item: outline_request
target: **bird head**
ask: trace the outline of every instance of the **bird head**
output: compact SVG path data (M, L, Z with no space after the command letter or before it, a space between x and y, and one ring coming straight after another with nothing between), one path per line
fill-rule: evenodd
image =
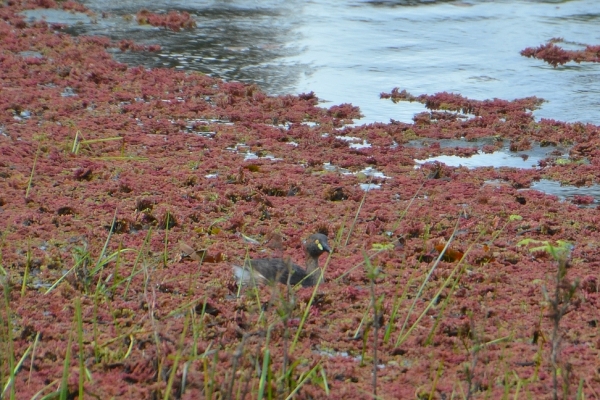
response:
M318 257L325 252L331 253L331 249L328 244L327 236L323 234L318 233L312 235L308 237L304 243L306 251L311 257Z

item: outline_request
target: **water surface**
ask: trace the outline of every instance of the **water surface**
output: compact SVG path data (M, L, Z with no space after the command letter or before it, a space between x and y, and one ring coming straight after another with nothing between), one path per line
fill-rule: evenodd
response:
M99 14L95 19L47 10L28 11L27 15L72 25L68 31L73 34L104 35L116 40L131 39L141 44L161 44L162 50L156 53L114 51L115 58L128 64L194 70L227 80L254 83L270 94L295 94L314 91L326 106L349 102L360 107L364 116L358 123L387 122L391 119L410 122L414 114L424 110L423 105L415 103L397 103L379 99L379 94L398 87L416 95L448 91L479 100L494 98L511 99L536 95L547 100L534 116L570 122L579 121L600 124L600 64L569 64L555 68L541 61L520 56L519 52L526 47L537 46L554 37L565 38L567 48L577 49L581 43L600 44L600 8L595 0L551 1L521 1L517 0L427 1L412 0L382 1L332 0L291 1L193 0L179 1L159 0L148 2L135 1L83 0L84 4ZM189 12L198 24L196 29L177 32L137 24L134 16L142 8L158 13L173 10ZM525 168L535 167L539 157L526 158L517 153L498 152L497 158L487 155L442 161L475 167L494 161L502 165ZM551 193L559 191L563 199L581 192L582 188L546 185L535 188ZM588 194L600 199L596 186Z
M353 1L349 0L277 1L273 0L255 1L179 1L159 0L151 2L88 0L82 2L100 15L95 23L82 23L71 28L72 33L105 35L115 39L130 39L147 44L159 43L163 47L159 53L114 53L120 61L152 67L160 66L195 70L226 79L258 84L269 94L294 94L313 91L329 105L349 102L360 107L365 117L361 122L398 120L409 122L415 113L424 110L421 104L398 103L379 99L379 93L398 87L416 95L446 91L477 99L497 98L508 99L536 96L549 100L535 116L571 122L578 121L600 124L600 64L570 64L555 69L541 61L523 57L518 53L526 47L539 45L554 37L561 37L571 43L600 44L600 8L595 0L553 1L416 1ZM195 30L176 32L140 25L130 17L143 8L156 12L175 10L188 11L199 25Z

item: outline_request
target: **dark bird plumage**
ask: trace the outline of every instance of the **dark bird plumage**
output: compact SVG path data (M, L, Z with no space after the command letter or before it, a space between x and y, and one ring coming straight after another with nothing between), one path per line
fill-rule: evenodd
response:
M318 233L309 236L304 243L304 247L306 258L306 270L295 263L278 258L251 259L242 267L233 265L233 270L235 278L238 284L245 285L263 284L273 282L288 283L288 276L290 285L314 286L318 282L321 277L321 271L318 264L318 260L321 254L325 252L331 252L326 235Z

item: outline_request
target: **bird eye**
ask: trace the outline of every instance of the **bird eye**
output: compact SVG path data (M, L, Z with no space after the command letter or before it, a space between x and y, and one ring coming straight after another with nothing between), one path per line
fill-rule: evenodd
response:
M319 240L317 240L319 239L315 240L315 243L319 249L319 250L323 250L323 247Z

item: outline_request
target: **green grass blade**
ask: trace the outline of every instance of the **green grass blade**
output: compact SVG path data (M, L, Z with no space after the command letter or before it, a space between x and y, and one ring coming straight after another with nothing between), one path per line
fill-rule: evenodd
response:
M402 338L406 337L406 335L403 335L407 324L413 310L421 296L422 293L426 285L431 277L449 246L452 242L454 238L457 231L460 219L458 217L452 234L448 241L431 268L418 290L408 311L403 324L400 330L399 336L396 342L396 348L400 343Z
M72 334L69 334L69 338L67 346L65 358L63 366L63 371L59 393L59 400L68 400L68 383L70 363L71 354Z
M84 358L85 360L83 341L83 324L81 304L81 300L78 296L75 301L75 309L77 326L77 330L79 353L79 384L78 391L80 399L83 399L83 393L85 377L85 369Z
M30 367L28 380L28 384L30 383L35 359L35 353L40 336L40 332L37 332L35 337L32 351L31 362Z
M126 280L127 282L123 297L126 298L128 293L129 287L133 278L137 273L135 272L136 268L142 257L143 251L149 242L153 228L149 228L148 232L139 250L130 275ZM139 272L143 271L141 268ZM113 288L117 286L113 285ZM118 283L120 284L122 282L122 281Z
M0 398L5 398L6 391L10 388L11 388L14 382L15 378L21 367L24 361L29 354L32 350L34 344L31 344L27 349L15 367L10 372L10 377L5 386L3 389L2 396L1 394ZM11 399L13 396L13 394L11 394Z
M183 330L180 337L178 349L176 354L175 359L171 368L171 372L168 380L166 390L165 388L164 400L169 400L173 384L177 371L178 366L181 359L184 346L185 336L187 332L189 326L190 318L189 313L185 318Z

